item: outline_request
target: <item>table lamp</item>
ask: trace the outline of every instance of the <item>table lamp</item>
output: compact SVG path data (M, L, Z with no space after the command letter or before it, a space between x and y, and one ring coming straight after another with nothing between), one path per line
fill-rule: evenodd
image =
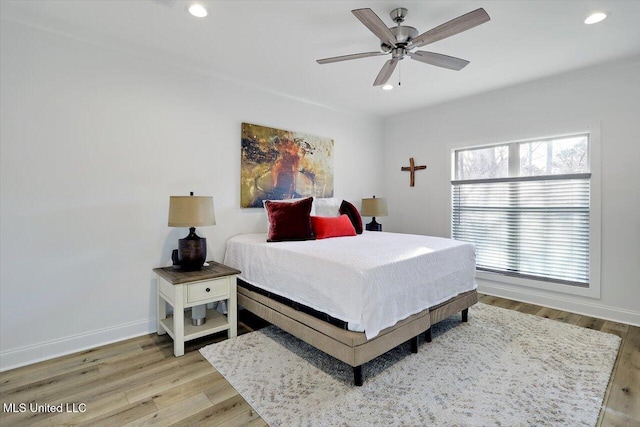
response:
M179 240L178 247L178 259L179 269L183 271L195 271L201 269L206 260L207 249L206 244L206 238L199 237L195 232L195 226L207 226L216 225L212 197L206 196L194 196L192 191L190 196L170 196L168 226L173 227L189 227L189 235Z
M382 225L376 222L376 217L388 216L386 200L385 198L376 198L374 195L373 198L363 198L361 204L361 212L360 212L362 216L368 216L372 217L372 222L366 224L366 230L371 231L382 231Z

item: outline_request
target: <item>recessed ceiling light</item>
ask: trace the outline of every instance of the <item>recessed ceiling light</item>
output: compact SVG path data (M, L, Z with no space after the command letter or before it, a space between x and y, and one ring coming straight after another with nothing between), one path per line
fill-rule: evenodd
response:
M382 90L388 91L393 89L393 86L390 84L384 84L386 85L382 86Z
M597 12L593 13L584 20L584 23L588 25L597 23L602 21L607 18L608 14L604 12Z
M201 4L197 3L190 5L188 9L189 13L194 16L200 18L207 17L208 13L207 9Z

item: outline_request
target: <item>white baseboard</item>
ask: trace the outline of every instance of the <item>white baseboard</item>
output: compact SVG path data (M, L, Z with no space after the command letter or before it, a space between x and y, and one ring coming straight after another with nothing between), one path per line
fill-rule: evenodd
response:
M151 333L156 331L156 318L146 319L86 333L62 338L24 347L0 352L0 372L74 353L139 336Z
M640 312L636 312L632 311L604 305L588 301L580 301L564 295L545 295L540 293L493 283L482 282L478 280L478 292L493 296L501 297L517 301L539 305L546 307L597 318L636 326L640 326Z
M25 347L0 352L0 372L28 365L124 340L151 333L156 332L156 318L151 318L86 333L63 338ZM503 285L478 281L478 292L489 295L506 298L517 301L539 305L555 309L636 326L640 326L640 313L590 302L578 301L565 296L552 296L544 295L531 291L516 289Z

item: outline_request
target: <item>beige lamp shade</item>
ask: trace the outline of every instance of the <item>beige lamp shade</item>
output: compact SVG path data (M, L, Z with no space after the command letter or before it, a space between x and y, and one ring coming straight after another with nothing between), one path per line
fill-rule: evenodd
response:
M215 225L215 219L213 202L213 198L209 196L170 196L170 201L168 222L168 226L173 227L193 227Z
M363 198L361 204L361 215L369 217L382 217L388 215L386 199L384 198L377 198Z

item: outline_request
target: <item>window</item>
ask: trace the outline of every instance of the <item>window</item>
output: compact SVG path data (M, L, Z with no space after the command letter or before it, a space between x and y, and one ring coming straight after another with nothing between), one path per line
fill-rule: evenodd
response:
M512 143L454 151L454 179L452 183L452 238L475 243L477 271L577 287L589 288L590 282L591 204L590 142L588 133L556 138Z

